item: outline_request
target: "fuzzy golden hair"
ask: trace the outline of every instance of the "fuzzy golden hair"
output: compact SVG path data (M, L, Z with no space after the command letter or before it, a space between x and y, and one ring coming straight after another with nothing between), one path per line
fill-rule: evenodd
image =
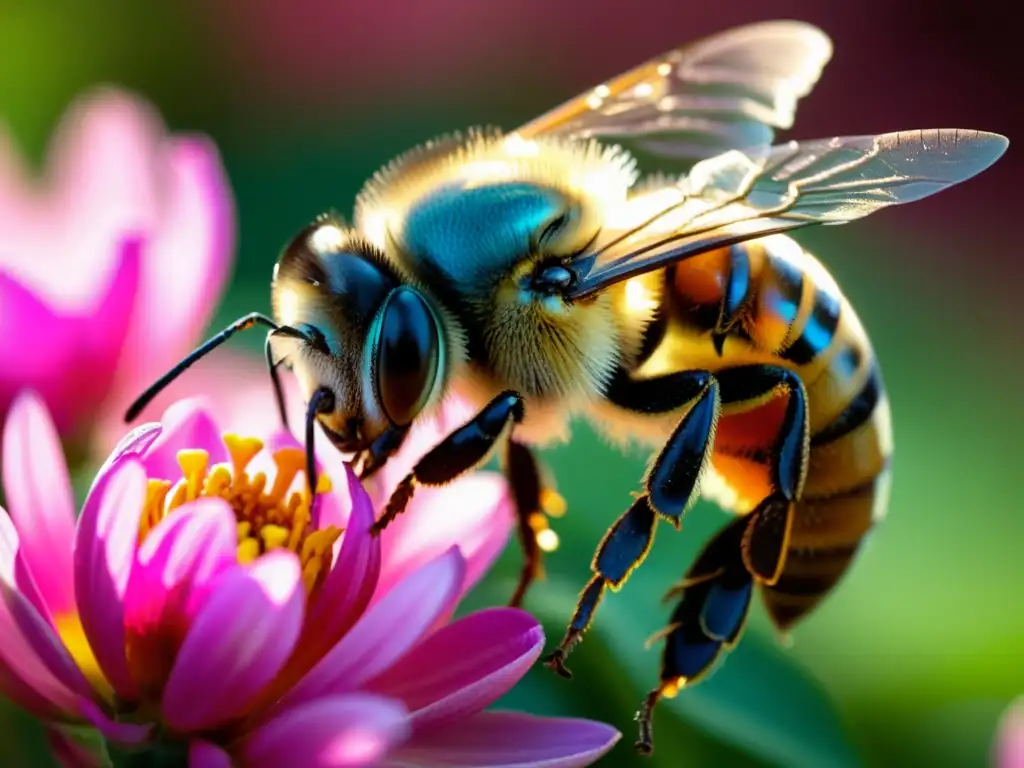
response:
M586 217L577 228L586 232L600 226L607 209L625 202L630 188L638 178L635 161L625 150L593 141L571 141L555 138L525 140L515 133L505 135L497 129L481 128L432 140L401 155L374 174L357 195L354 214L355 226L379 248L387 249L389 235L401 243L402 225L411 207L438 187L454 184L464 185L509 182L526 182L555 190L577 204Z

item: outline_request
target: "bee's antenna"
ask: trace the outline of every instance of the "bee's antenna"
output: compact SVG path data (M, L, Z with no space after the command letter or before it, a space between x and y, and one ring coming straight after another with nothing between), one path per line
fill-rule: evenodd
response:
M281 361L273 362L269 342L270 335L287 335L305 338L300 332L288 327L279 326L270 318L260 313L250 313L235 321L220 332L209 339L183 359L144 391L128 408L125 415L125 422L132 422L148 404L179 376L196 362L224 343L237 333L261 324L271 329L265 351L268 366L274 387L276 399L282 420L287 428L287 421L282 388L276 366Z
M305 433L306 472L310 495L310 510L312 511L316 493L317 481L316 461L314 447L315 427L318 414L333 411L335 407L335 395L331 390L325 387L320 387L312 394L307 407Z
M283 390L278 369L278 365L284 360L273 360L272 340L277 331L275 330L267 334L264 350L267 368L270 374L281 421L286 431L290 431Z
M286 431L290 431L283 389L277 367L287 358L273 360L272 339L276 337L296 338L316 346L315 338L289 326L280 326L274 328L267 336L265 343L265 357L268 370L270 374L281 421Z

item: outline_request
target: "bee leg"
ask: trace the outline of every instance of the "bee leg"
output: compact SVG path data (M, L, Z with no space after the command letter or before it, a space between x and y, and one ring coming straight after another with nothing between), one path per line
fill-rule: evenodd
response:
M517 586L509 603L509 607L519 607L533 581L543 576L542 550L540 535L547 527L547 518L544 500L545 495L554 493L545 487L536 457L526 445L510 439L507 443L504 468L512 493L517 517L519 538L524 559Z
M638 714L639 734L635 747L640 754L649 755L653 752L653 711L660 698L673 698L683 686L697 682L708 674L722 653L735 645L745 625L753 590L754 581L741 557L742 541L746 533L747 518L739 517L719 531L704 548L680 584L671 590L666 597L682 596L670 617L668 628L661 634L665 642L662 658L659 686L650 692L644 701Z
M409 431L409 427L393 427L384 431L363 453L358 456L353 468L357 476L362 482L371 477L386 464L387 460L401 447Z
M726 369L717 373L723 405L762 405L777 397L788 396L775 443L770 448L770 475L774 491L751 512L726 525L706 546L681 583L669 592L669 597L682 596L663 636L665 641L659 687L649 693L638 716L640 735L634 747L642 754L653 753L652 715L658 699L675 697L678 690L705 677L723 652L734 647L745 624L754 583L770 586L777 581L784 567L796 501L800 498L806 473L809 433L806 392L798 376L787 369L768 365L751 365Z
M652 543L657 518L661 516L678 528L683 515L696 499L699 479L711 451L719 408L718 386L713 376L707 371L685 371L645 380L633 380L625 375L618 377L609 389L608 400L622 407L649 413L669 413L689 406L645 478L645 491L608 531L598 548L591 566L594 576L582 592L576 611L560 644L544 660L545 665L568 679L571 675L564 662L571 650L582 638L607 587L618 590L645 558Z
M507 390L496 397L468 422L450 434L422 457L407 476L399 483L388 502L384 512L371 529L374 535L378 534L404 510L411 499L417 485L440 486L448 483L486 461L498 442L509 434L513 425L522 421L524 414L522 396Z
M777 397L785 396L787 400L774 444L769 447L769 469L773 492L747 516L748 524L742 544L742 556L747 569L760 582L768 586L774 585L780 577L784 566L796 505L801 496L806 475L809 451L809 417L804 386L799 377L788 369L770 365L749 365L725 369L717 374L724 404L765 403Z

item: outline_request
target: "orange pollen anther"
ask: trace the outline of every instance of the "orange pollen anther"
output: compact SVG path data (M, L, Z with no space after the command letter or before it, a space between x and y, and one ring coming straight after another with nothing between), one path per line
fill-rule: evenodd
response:
M259 439L227 434L223 438L231 463L209 466L209 453L200 449L181 450L177 455L183 478L174 484L163 480L150 480L140 525L140 542L169 512L184 504L206 496L226 499L236 515L238 540L237 553L239 562L244 564L273 549L286 548L299 555L306 591L310 594L321 584L332 564L333 546L343 531L332 526L317 530L311 526L310 497L307 482L299 483L298 490L290 491L297 476L305 471L305 454L297 447L282 448L272 455L277 470L268 490L268 476L262 472L249 476L247 467L264 446ZM316 494L324 494L331 490L330 478L321 473L318 478Z

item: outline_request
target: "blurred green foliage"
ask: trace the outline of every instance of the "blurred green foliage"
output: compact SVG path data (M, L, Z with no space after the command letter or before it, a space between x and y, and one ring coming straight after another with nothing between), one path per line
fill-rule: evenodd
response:
M883 366L895 420L895 477L889 515L833 598L794 632L793 648L781 648L759 607L740 646L712 678L659 707L655 722L657 751L649 766L883 766L936 765L969 768L986 765L997 716L1024 687L1023 519L1016 482L1024 420L1020 399L1017 328L987 325L971 307L990 301L977 283L920 267L922 260L903 256L955 247L940 231L897 231L899 214L886 214L881 221L813 232L799 238L822 256L858 307ZM346 214L361 180L394 154L435 133L479 121L509 122L548 102L516 88L518 103L460 102L456 94L397 118L395 109L365 110L334 121L292 116L287 126L263 124L222 105L212 43L194 31L184 10L171 4L140 7L105 0L82 7L8 4L0 27L0 46L9 65L0 74L0 111L36 157L65 102L91 81L112 80L143 90L177 127L200 128L219 140L237 197L240 247L233 286L217 321L268 308L267 286L272 263L286 238L320 211L333 206ZM538 667L507 697L507 706L544 713L599 718L616 724L625 736L606 764L632 764L633 712L656 679L659 647L644 651L643 640L663 625L668 612L658 601L725 516L703 502L690 513L681 533L661 525L651 557L622 590L606 597L593 630L571 658L575 679L568 683ZM621 512L644 469L644 455L621 456L581 425L572 444L547 453L569 505L569 515L555 523L563 546L547 560L548 578L532 594L526 606L544 622L550 642L560 637L602 532ZM6 765L45 765L41 728L5 706L0 707L0 749ZM519 566L519 554L513 546L463 609L506 601ZM160 42L139 58L138 36ZM191 87L209 72L209 88ZM258 339L240 342L258 353Z

